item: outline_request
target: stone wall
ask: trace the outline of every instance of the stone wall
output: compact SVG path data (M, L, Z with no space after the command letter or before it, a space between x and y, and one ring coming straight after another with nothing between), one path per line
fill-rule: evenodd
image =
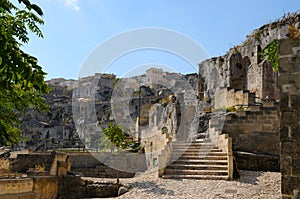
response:
M55 176L38 176L30 178L12 179L0 179L0 198L3 199L11 199L15 198L24 199L55 199L57 198L58 188L58 178Z
M64 199L69 198L67 199L89 198L108 198L117 197L121 188L125 188L126 192L130 189L126 188L120 184L119 186L115 183L96 182L84 180L79 177L79 176L68 175L59 178L59 188L58 195L57 199Z
M69 154L71 158L72 167L71 168L71 172L79 175L88 177L109 178L113 178L117 177L117 170L116 168L112 168L108 165L114 165L113 163L109 163L107 161L113 157L114 156L110 153L101 152L97 153L69 153ZM128 178L133 177L135 176L135 172L126 172L125 168L124 170L118 169L120 178ZM142 159L143 163L139 163L139 158L135 159L135 164L132 162L127 164L132 164L132 166L140 167L144 167L145 169L145 165L141 166L141 165L145 164L145 159L146 158ZM124 167L129 166L124 163ZM129 168L128 170L129 170L133 171L134 170ZM108 163L107 166L103 163ZM130 160L130 158L127 159Z
M22 193L28 193L32 192L33 188L33 179L31 178L24 178L22 179L0 179L0 198L3 198L15 195L16 196L22 195ZM33 193L31 193L31 198L34 198L35 194Z
M279 39L286 38L285 33L286 35L288 24L293 24L299 20L299 12L291 15L286 15L282 18L275 21L269 24L264 25L258 29L254 30L251 34L247 35L246 41L241 44L230 49L225 55L209 59L199 64L199 77L203 77L203 80L199 86L200 89L204 89L204 98L213 97L217 88L225 88L229 87L234 89L247 90L255 94L258 100L267 98L275 100L279 98L278 94L277 79L277 72L272 71L272 64L267 62L260 55L263 49L271 42L275 39ZM199 89L199 94L203 92L203 91Z
M35 176L37 177L33 177L33 191L35 194L35 199L46 199L44 198L51 199L55 199L57 198L58 190L58 177L54 176Z
M256 104L255 103L255 94L247 90L242 90L232 89L228 87L229 88L223 89L217 89L215 95L215 101L214 108L217 109L230 107L238 105L247 106Z
M70 172L71 164L68 154L58 153L36 153L34 154L18 154L17 158L13 159L11 164L11 168L13 172L24 173L28 172L29 169L36 168L36 166L41 166L45 170L44 174L54 176L65 175L69 170Z
M12 161L11 168L13 172L24 173L26 173L29 169L30 168L35 168L36 165L44 166L45 171L51 172L50 171L51 167L54 159L55 158L53 155L44 153L42 154L18 154L17 158Z
M282 186L281 184L282 198L285 199L300 198L300 121L300 51L300 40L287 39L279 41L279 86L281 93L281 102L280 107L281 111L280 120L280 133L281 151L280 158L282 178Z
M224 126L220 125L220 120L212 118L210 121L210 128L215 128L216 131L220 131L224 134L228 134L232 139L234 155L235 155L239 169L258 170L264 170L279 171L279 152L280 154L279 145L279 110L277 105L272 102L265 102L263 106L249 106L250 110L246 111L229 112L225 114Z

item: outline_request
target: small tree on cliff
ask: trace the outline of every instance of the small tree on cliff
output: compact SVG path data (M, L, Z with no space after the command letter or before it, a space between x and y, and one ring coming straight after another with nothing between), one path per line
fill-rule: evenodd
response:
M111 123L109 123L107 128L104 128L103 130L103 134L101 138L101 145L105 147L103 148L110 148L113 153L115 151L113 150L117 147L118 152L127 148L128 148L129 144L130 143L126 140L129 136L129 134L124 131L121 127L115 124Z
M38 64L37 58L33 57L22 50L21 47L29 41L28 30L39 37L44 37L38 26L44 23L41 17L43 13L40 7L35 4L31 4L29 0L18 0L19 3L18 7L9 0L0 0L0 145L10 145L14 143L18 143L23 137L19 128L20 122L19 117L30 105L38 109L43 109L47 108L43 94L49 92L49 88L44 81L44 77L46 74ZM23 6L23 10L19 8Z

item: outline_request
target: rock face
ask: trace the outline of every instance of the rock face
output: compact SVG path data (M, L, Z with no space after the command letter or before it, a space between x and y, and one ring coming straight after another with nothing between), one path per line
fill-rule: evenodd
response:
M83 147L82 138L79 136L84 134L87 129L85 128L81 128L81 120L74 118L74 112L87 108L90 104L90 97L94 94L93 99L96 107L93 109L100 124L104 126L110 121L110 97L113 89L113 85L116 80L116 76L100 76L99 74L94 76L82 79L79 82L74 80L54 79L47 82L52 89L49 95L46 96L46 101L50 104L49 112L39 112L31 108L28 109L25 115L22 119L22 127L23 135L27 138L27 143L21 143L21 146L38 151L61 148L76 148ZM92 142L90 140L85 140L88 147L95 147L100 144L96 142ZM77 100L79 99L83 101L77 107L72 104L73 100ZM96 92L93 93L92 86L94 81L98 81ZM89 117L92 113L86 115L85 122L89 122ZM96 138L93 140L97 141L97 136L90 135L89 138ZM88 124L83 126L86 127L90 125Z
M174 93L174 91L181 93L185 88L197 89L198 83L198 74L189 74L185 76L177 74L168 74L169 81L174 81L174 86L170 89L161 87L160 90L155 90L146 85L141 85L139 90L136 79L117 79L115 75L105 74L96 74L93 76L82 78L79 80L66 80L61 78L49 80L48 83L52 90L45 98L49 105L49 112L40 112L30 107L22 119L22 131L27 141L20 144L20 148L26 148L41 151L50 150L60 148L73 148L73 150L78 150L85 147L91 149L100 150L99 145L99 141L102 128L107 126L110 121L115 121L129 132L133 133L134 137L136 129L135 125L139 118L141 128L149 126L149 111L152 105ZM129 83L136 85L131 87ZM175 117L174 121L177 121Z

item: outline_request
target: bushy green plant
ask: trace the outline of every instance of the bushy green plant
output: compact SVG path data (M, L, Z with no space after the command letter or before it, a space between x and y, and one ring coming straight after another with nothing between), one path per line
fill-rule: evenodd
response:
M124 131L121 127L115 124L111 123L109 123L107 127L103 129L103 133L101 137L100 144L102 147L111 149L112 153L116 147L118 151L120 151L126 149L132 143L127 139L129 136L129 134Z
M229 106L231 107L227 107L226 110L226 111L231 112L235 112L236 110L235 106Z
M277 72L278 70L278 39L275 39L267 45L262 51L260 54L260 55L262 59L266 58L266 61L273 64L272 65L273 71Z

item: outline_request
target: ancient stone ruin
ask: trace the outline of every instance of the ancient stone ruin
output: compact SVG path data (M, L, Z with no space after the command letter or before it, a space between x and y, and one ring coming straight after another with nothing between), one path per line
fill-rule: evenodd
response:
M111 168L95 159L99 154L99 129L115 119L124 124L132 122L136 125L126 127L128 131L134 131L133 140L142 134L141 142L145 153L143 157L146 169L159 168L158 175L163 178L220 179L233 180L239 170L276 171L282 173L282 199L300 198L300 112L300 91L299 61L300 55L300 40L286 37L288 24L294 24L300 21L300 15L295 12L253 31L241 45L233 47L225 55L208 59L199 64L199 74L189 74L176 81L170 79L177 74L165 73L171 85L167 88L156 85L155 81L164 81L163 70L151 68L145 76L153 85L140 87L137 77L119 80L114 75L104 74L96 74L91 77L85 77L78 81L73 80L55 79L48 82L52 90L47 100L50 104L50 113L42 113L30 108L23 119L22 131L28 141L14 148L25 148L38 152L43 151L47 153L18 155L19 162L12 165L16 171L26 171L31 167L34 159L36 164L45 164L47 174L64 175L61 185L68 182L83 186L76 191L76 196L81 197L80 193L93 192L95 187L88 189L90 183L79 180L75 175L103 177L115 177L117 170ZM122 115L119 111L113 116L111 105L111 100L118 81L124 81L125 91L132 94L128 102L128 113ZM271 44L278 50L274 59L270 61L263 55ZM72 150L64 160L57 160L61 156L48 153L53 150ZM121 172L120 177L133 177L135 173ZM180 89L187 82L194 91ZM58 189L62 196L72 190ZM74 112L84 113L82 117L74 117ZM153 75L151 71L158 71L160 79ZM92 153L79 153L87 149ZM73 172L73 176L64 176L69 172ZM33 183L29 179L26 186ZM140 90L135 90L131 88L136 87ZM68 166L71 161L73 166ZM111 185L113 190L116 185ZM123 101L116 108L122 105Z

